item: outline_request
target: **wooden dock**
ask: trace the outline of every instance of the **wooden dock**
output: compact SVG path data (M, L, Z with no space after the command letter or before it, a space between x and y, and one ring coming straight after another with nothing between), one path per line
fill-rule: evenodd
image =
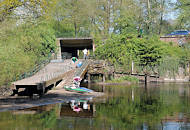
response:
M34 75L28 78L27 78L14 82L13 83L15 90L14 88L14 93L19 95L19 90L20 88L24 88L24 94L29 96L33 96L33 94L36 94L43 95L47 90L52 88L56 86L63 80L68 76L69 76L69 79L73 79L73 76L80 76L82 79L87 71L88 63L87 61L83 63L83 64L80 68L76 69L76 64L73 64L71 60L69 58L68 60L64 60L64 62L52 62L47 65L37 73ZM72 76L71 73L74 73ZM84 62L81 60L80 60L80 61Z
M63 77L63 81L60 82L56 87L56 89L61 89L65 86L72 86L74 77L81 77L79 78L83 79L85 78L85 74L88 72L88 68L90 63L89 60L82 60L82 64L83 63L81 67L80 68L76 68L71 71L66 75Z

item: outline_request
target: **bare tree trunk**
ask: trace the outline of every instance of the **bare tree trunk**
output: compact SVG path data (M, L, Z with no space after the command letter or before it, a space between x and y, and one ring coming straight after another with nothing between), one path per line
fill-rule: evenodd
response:
M111 4L110 6L111 2L110 0L107 0L106 5L107 3L106 7L106 11L105 9L106 13L106 29L105 27L106 34L109 34L110 24L110 8Z
M163 14L162 12L160 19L160 23L159 27L160 25L159 30L159 34L158 32L159 36L162 32L163 19Z
M148 15L147 28L147 32L149 35L151 28L151 11L150 4L150 0L147 0L147 9Z
M180 20L180 21L179 25L177 29L180 28L182 28L182 25L184 18L183 16Z
M161 11L160 18L160 23L159 32L159 36L162 32L162 28L163 22L164 8L165 0L161 0L160 7Z
M77 25L75 19L74 22L74 27L75 33L75 37L77 37Z
M124 1L120 0L120 9L122 5L122 2Z

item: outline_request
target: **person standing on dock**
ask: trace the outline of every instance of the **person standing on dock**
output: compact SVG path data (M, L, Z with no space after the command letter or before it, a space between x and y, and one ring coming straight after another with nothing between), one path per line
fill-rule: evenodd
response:
M83 58L84 59L85 59L86 61L87 57L88 50L85 48L83 51L83 55L84 53Z

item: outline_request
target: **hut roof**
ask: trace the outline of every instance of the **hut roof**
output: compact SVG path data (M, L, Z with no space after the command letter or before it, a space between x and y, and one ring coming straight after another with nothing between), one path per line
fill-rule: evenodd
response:
M58 38L60 41L62 47L70 47L79 48L84 49L82 48L92 49L93 47L93 39L91 38Z

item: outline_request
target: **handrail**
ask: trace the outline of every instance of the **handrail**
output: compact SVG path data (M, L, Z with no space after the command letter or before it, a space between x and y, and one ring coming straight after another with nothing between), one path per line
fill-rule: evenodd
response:
M75 77L79 76L80 78L82 71L83 73L84 69L86 69L87 65L88 67L89 61L88 60L84 60L81 62L83 62L82 66L78 69L77 70L75 73Z
M47 59L41 61L41 62L34 66L34 67L31 71L27 72L24 73L19 76L18 79L19 80L23 80L21 79L27 78L32 76L38 72L39 72L39 70L43 68L43 67L49 63L50 63L50 62L52 58L52 54L50 53L47 58ZM16 76L14 79L15 82L17 80Z

